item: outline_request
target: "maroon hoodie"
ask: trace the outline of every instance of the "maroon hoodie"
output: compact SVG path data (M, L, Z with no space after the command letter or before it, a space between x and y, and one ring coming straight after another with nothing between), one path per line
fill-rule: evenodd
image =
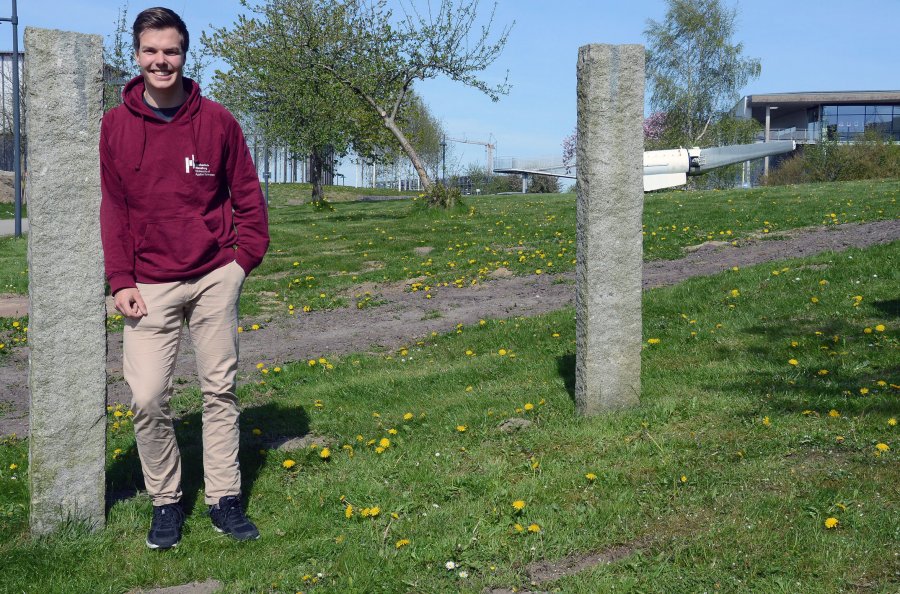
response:
M161 283L195 278L236 260L247 274L261 262L269 244L267 213L257 174L239 124L223 106L201 96L199 86L191 79L183 78L187 99L170 123L160 118L143 102L144 79L136 77L124 87L124 104L108 112L102 120L100 147L102 200L100 214L106 273L111 293L140 283Z

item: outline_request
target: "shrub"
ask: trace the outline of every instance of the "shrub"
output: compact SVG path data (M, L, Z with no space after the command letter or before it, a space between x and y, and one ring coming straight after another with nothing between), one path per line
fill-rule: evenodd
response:
M450 187L440 183L435 183L425 195L425 200L428 205L432 207L439 207L448 209L453 208L462 204L460 188L454 187Z
M775 171L771 171L764 183L768 185L783 185L805 183L894 178L900 177L900 145L874 132L867 132L861 139L852 144L842 144L832 140L825 140L819 143L805 146L793 157L787 160Z

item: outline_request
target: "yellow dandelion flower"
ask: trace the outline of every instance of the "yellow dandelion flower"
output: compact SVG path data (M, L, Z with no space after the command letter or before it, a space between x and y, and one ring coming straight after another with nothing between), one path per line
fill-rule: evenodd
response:
M762 421L762 424L766 426L770 426L771 424L770 420L768 416L765 416Z
M798 360L791 358L793 359L789 359L788 364L793 366L797 366L798 364Z
M839 520L838 519L833 517L829 517L824 521L824 525L826 529L832 529L836 528L839 524Z
M391 443L391 441L387 438L381 438L379 441L379 446L386 449L390 447Z
M814 296L810 298L810 301L813 303L818 303L819 301L820 300L816 297Z
M528 526L528 531L531 533L537 533L541 532L541 528L538 524L534 523L533 523Z
M455 427L458 432L464 432L467 430L467 426L463 425L459 425Z
M256 364L256 368L259 369L261 369L265 367L264 363L260 362Z
M818 375L823 376L827 375L830 372L826 369L821 369L818 371Z
M473 386L469 385L465 388L466 393L467 392L472 392L473 390Z
M647 340L647 343L650 345L655 345L660 343L662 341L658 338L651 338Z
M844 436L840 435L837 435L835 438L836 443L843 443L845 439Z
M408 539L400 539L395 543L395 547L398 549L402 548L410 544L410 540Z
M381 446L377 446L374 451L378 454L380 454L384 453L385 449L385 448Z
M688 479L685 474L680 477L680 481L683 483L685 483L689 480Z
M866 395L869 393L869 389L867 387L863 387L859 389L860 394L862 395Z
M863 331L866 334L870 334L873 332L872 328L868 327L865 327Z
M349 519L353 516L354 510L353 506L348 504L345 508L344 512L345 518Z
M836 410L835 409L831 409L828 414L830 418L836 418L840 417L840 413Z
M408 421L414 418L414 415L410 412L408 412L403 415L403 420Z
M874 327L875 331L880 332L884 332L886 328L884 324L879 324Z
M511 505L517 511L522 511L526 506L526 502L523 500L514 500Z
M282 465L285 469L289 469L295 466L296 462L294 460L290 459L286 459L282 464Z
M253 324L251 327L251 329L255 331L260 329L260 326L257 324Z
M524 410L526 411L530 411L534 409L534 405L531 403L526 403L524 406Z
M890 426L896 426L897 424L897 419L892 417L893 418L888 419L887 424Z
M308 365L311 367L316 365L317 363L315 359L311 359L309 360L308 361Z
M890 448L887 444L883 443L879 443L874 447L880 452L886 452L890 450Z
M13 463L9 465L9 469L14 472L17 468L18 470L18 465L14 463ZM119 451L121 451L120 449Z
M498 354L501 356L505 356L507 354L507 350L502 348L498 350Z
M740 296L740 293L738 289L732 289L730 293L731 293L731 296L735 298Z
M396 430L398 429L392 428L388 430L388 433L391 435L397 435L398 431Z
M597 479L597 475L593 473L588 473L584 475L586 479L591 482L595 481Z
M328 460L331 456L331 452L329 448L326 447L321 450L319 454L320 458L324 460Z
M517 523L516 522L513 526L514 530L517 532L524 532L525 529L524 528L521 524Z
M377 517L380 513L380 508L376 506L375 507L369 508L369 511L368 516L371 517Z

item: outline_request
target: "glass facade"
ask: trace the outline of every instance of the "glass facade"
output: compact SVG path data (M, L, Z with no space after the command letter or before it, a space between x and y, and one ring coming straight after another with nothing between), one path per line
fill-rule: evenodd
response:
M900 141L900 105L822 105L821 110L821 117L822 127L827 138L842 141L851 141L860 138L868 131L875 132L886 138Z

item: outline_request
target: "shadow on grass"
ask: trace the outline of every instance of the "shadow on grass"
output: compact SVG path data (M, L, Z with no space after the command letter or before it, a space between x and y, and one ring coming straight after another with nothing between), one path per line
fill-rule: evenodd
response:
M575 379L576 357L575 353L568 353L557 358L557 368L559 376L563 379L566 390L573 403L575 403Z
M893 382L900 376L900 367L887 354L893 347L890 337L876 332L865 335L858 323L850 323L842 319L831 318L823 321L789 320L775 320L758 324L742 331L749 339L749 344L737 342L733 348L722 348L712 358L726 364L730 361L745 363L749 353L758 364L755 369L723 383L707 384L706 389L743 392L786 413L795 413L810 409L838 408L852 414L867 412L895 413L898 405L897 392L889 386L878 386L877 381ZM880 303L890 310L897 301L886 301L873 304L881 311ZM796 348L791 347L791 340L799 343ZM788 360L796 360L798 365L791 365Z
M241 414L240 449L239 457L241 470L242 494L245 502L251 497L254 484L265 461L265 455L259 452L263 441L252 431L257 428L262 435L301 437L309 432L310 420L303 406L284 406L273 402L245 408ZM181 453L182 471L182 484L184 509L187 514L191 513L198 495L203 486L203 457L201 412L197 411L180 418L175 425L176 435ZM106 473L107 511L117 502L129 499L145 488L142 472L136 446L132 445L128 452L109 466Z
M900 317L900 299L891 299L893 300L876 301L872 303L873 306L885 315L896 318Z

